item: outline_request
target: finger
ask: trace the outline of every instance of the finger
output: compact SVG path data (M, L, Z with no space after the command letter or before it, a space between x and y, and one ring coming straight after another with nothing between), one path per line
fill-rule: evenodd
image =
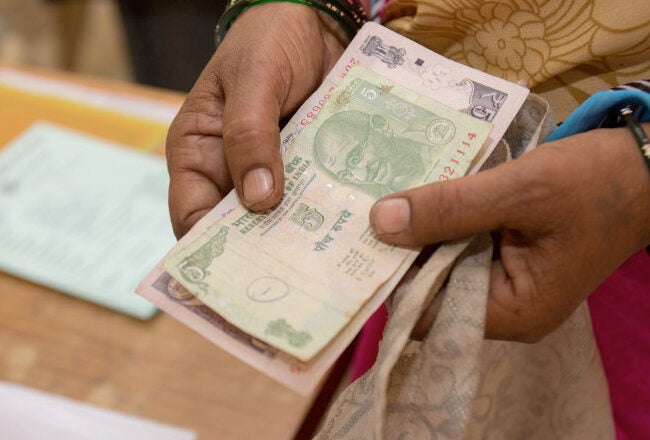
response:
M204 177L204 175L189 170L185 170L177 173L175 179L170 182L169 193L169 201L170 215L175 236L179 239L187 233L194 225L199 220L213 208L222 198L221 194L215 184Z
M575 276L584 269L584 262L574 258L565 258L569 252L565 242L547 238L541 240L532 248L520 241L516 234L506 231L501 234L500 245L501 259L493 261L491 269L489 294L487 303L485 335L491 339L501 339L522 342L537 342L561 325L583 301L589 292L599 283L589 286Z
M516 208L517 189L521 188L522 183L521 175L523 170L508 163L473 176L440 183L434 183L391 195L380 200L372 207L370 214L370 222L376 234L385 242L403 245L419 245L467 236L475 233L500 229L506 220L510 221L518 215Z
M214 79L212 61L206 67L191 90L170 127L166 142L167 163L170 176L169 201L170 216L175 235L180 238L233 187L226 165L222 139L223 91Z
M233 187L223 166L218 164L225 164L221 138L213 136L188 136L176 141L175 148L169 148L167 153L170 176L169 199L170 216L175 235L180 238L201 218L220 201L223 196Z
M525 268L525 263L509 260L505 262L497 260L492 263L490 282L490 289L486 309L486 317L485 336L489 339L506 340L529 343L538 341L557 327L567 318L570 311L560 310L552 300L535 282L535 275ZM504 264L513 264L521 267L504 267Z
M223 122L224 131L223 135L226 158L234 184L244 205L253 211L261 211L271 208L280 201L284 185L284 176L279 147L280 143L279 128L280 111L283 97L282 75L275 72L276 67L271 60L256 60L253 64L258 74L250 73L239 75L224 81L224 90L226 97Z
M506 340L531 343L539 341L563 322L578 304L574 304L569 308L555 307L550 299L537 291L530 272L524 270L525 263L517 262L514 267L506 269L501 261L497 260L492 263L490 282L490 289L486 309L485 337L489 339ZM429 331L439 312L444 296L444 292L439 292L425 309L416 324L410 336L413 340L423 340Z

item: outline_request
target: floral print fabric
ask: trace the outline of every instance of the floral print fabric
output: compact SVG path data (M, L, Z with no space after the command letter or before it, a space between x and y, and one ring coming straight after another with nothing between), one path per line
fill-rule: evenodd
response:
M597 91L642 78L650 77L650 9L646 0L631 0L624 2L613 2L606 0L508 0L501 1L459 0L391 0L383 17L387 26L447 57L511 81L524 83L534 91L549 100L558 120L562 120L586 98Z

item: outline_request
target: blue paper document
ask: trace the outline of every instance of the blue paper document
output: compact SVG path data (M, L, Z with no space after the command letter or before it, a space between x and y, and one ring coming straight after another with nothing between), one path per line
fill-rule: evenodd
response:
M151 317L156 310L153 305L134 293L137 284L175 242L168 217L167 198L168 177L163 159L69 129L47 123L38 122L0 151L0 270L144 319Z

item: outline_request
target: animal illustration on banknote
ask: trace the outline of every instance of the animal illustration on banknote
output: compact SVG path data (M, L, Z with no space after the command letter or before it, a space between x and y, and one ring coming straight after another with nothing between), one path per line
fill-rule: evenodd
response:
M208 287L201 281L210 273L207 270L213 260L224 252L226 239L229 229L228 227L223 226L212 238L193 253L181 261L178 267L181 274L187 281L197 285L204 291Z

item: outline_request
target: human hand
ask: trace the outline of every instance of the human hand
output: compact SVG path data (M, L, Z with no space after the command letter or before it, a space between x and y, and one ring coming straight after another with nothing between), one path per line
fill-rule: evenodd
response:
M650 242L650 174L631 135L626 128L595 130L543 145L518 159L479 174L443 183L436 183L391 195L377 202L370 212L371 224L381 240L392 244L419 245L462 237L485 231L494 231L496 258L492 264L485 337L530 342L537 341L560 325L596 287L628 257ZM413 336L418 339L425 334L434 318L437 305L435 300L421 319ZM650 124L644 124L647 132Z
M279 152L279 120L294 111L322 81L343 50L334 24L312 8L292 3L274 3L255 6L244 12L235 22L191 90L169 130L166 152L170 177L169 201L172 224L177 237L181 237L234 187L249 210L261 211L270 208L280 200L284 185L283 170Z

